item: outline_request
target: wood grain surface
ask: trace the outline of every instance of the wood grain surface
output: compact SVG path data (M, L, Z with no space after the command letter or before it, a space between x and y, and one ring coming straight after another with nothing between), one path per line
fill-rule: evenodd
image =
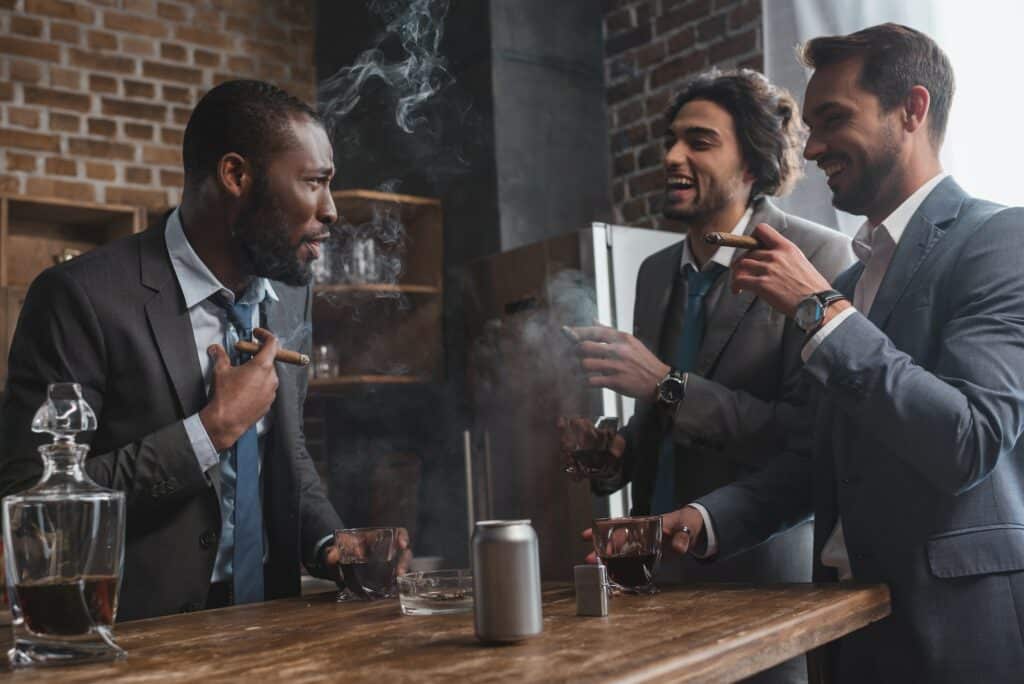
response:
M497 647L480 645L473 635L472 614L441 616L401 616L397 600L337 604L333 593L119 624L116 639L129 655L117 663L0 672L0 681L74 684L84 682L159 682L286 681L292 684L325 681L423 682L427 681L492 682L614 681L619 682L729 682L738 680L887 616L891 606L886 586L792 585L757 587L722 585L666 588L654 596L614 596L608 618L576 617L573 588L555 584L544 589L544 634L522 643Z

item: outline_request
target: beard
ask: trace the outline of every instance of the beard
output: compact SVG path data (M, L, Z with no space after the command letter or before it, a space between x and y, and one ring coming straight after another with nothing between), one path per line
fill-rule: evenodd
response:
M883 185L890 179L893 171L897 164L899 150L893 129L887 125L883 130L881 145L876 157L867 161L860 175L846 190L834 192L832 202L833 206L848 213L856 215L867 215L871 207L875 205L882 192Z
M266 278L294 286L304 286L310 284L312 277L312 262L302 261L298 255L298 245L289 244L288 218L277 200L269 190L269 184L265 175L261 173L255 181L249 202L241 209L231 229L231 234L234 245L241 257L243 272L249 275Z
M708 182L706 189L701 185L696 201L689 205L680 207L676 207L671 204L670 190L666 188L662 213L666 219L674 220L696 225L700 225L732 204L737 194L742 192L741 181L734 183L721 184Z

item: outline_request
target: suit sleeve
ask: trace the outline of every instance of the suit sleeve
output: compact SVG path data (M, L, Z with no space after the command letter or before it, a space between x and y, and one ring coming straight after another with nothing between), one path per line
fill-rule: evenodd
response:
M0 493L9 494L35 484L43 472L37 446L49 442L49 435L34 435L29 429L35 412L45 400L48 383L74 381L82 386L83 394L102 424L107 375L107 362L103 331L87 294L77 282L60 269L51 269L38 276L29 289L12 344L9 360L9 373L0 422ZM199 466L182 421L177 421L113 451L88 455L85 467L90 476L100 485L125 492L129 515L136 515L173 506L207 488L209 483ZM90 442L92 434L79 441Z
M938 336L937 354L927 370L898 348L872 322L858 312L850 316L829 335L808 360L806 368L850 419L884 444L895 457L903 459L943 494L959 494L985 478L1016 444L1024 429L1024 274L1019 261L1024 242L1024 210L1010 208L993 217L962 244L958 260L949 273L949 282L928 293L938 301L922 301L920 306L909 306L893 315L933 314L934 329L921 332Z
M757 451L759 444L765 453L774 456L773 445L782 445L791 431L802 429L806 416L800 377L801 360L799 354L805 334L791 321L786 321L782 341L781 393L776 399L761 399L746 391L730 389L716 382L692 373L688 377L686 396L677 408L673 420L673 433L675 441L686 446L693 444L720 447L727 444L746 444L750 451ZM838 236L823 241L809 256L810 261L829 281L849 266L852 256L847 240Z

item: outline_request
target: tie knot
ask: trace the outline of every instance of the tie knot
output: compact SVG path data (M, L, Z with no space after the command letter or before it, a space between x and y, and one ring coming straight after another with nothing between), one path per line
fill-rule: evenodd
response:
M720 264L712 262L705 270L698 270L692 267L687 270L687 295L691 298L703 298L711 288L717 279L726 269Z
M235 329L239 339L248 340L252 339L252 304L236 301L232 303L227 296L220 292L211 297L211 300L226 313L228 320Z

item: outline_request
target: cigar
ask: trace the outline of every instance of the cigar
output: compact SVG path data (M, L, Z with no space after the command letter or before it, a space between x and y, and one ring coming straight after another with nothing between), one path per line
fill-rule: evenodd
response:
M764 247L755 237L744 235L736 235L729 233L713 232L704 236L705 242L715 245L740 248L745 249L758 249Z
M560 329L565 336L573 343L578 343L581 341L578 335L567 325L563 325Z
M308 366L310 362L309 356L295 351L284 349L279 349L275 356L275 361L301 366ZM258 353L262 347L259 343L243 340L239 340L235 346L236 350L241 352L253 354Z

